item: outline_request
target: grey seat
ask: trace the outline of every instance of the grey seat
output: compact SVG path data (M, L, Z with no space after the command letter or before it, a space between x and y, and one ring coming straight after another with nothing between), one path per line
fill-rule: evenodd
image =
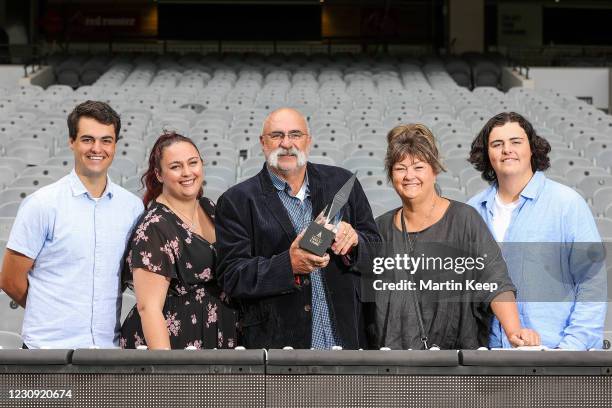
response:
M4 349L21 349L23 342L20 335L14 332L4 331L0 331L0 347Z
M597 227L601 237L603 241L608 242L612 242L612 219L606 218L598 218L594 221L596 221Z
M48 149L34 147L33 145L29 147L20 147L15 149L11 149L7 150L7 155L21 158L29 165L40 165L50 158L50 153Z
M215 176L205 175L204 179L202 184L203 184L204 189L209 188L214 188L224 190L230 187L231 185L228 181L220 177Z
M0 332L4 332L6 331L19 333L21 331L24 313L24 308L21 307L16 303L4 292L0 291Z
M204 187L204 196L208 197L210 199L214 202L218 202L219 197L227 190L223 188L210 187L206 187L205 189Z
M308 159L309 162L321 164L330 165L334 166L339 164L331 157L327 156L310 155Z
M110 168L116 171L122 176L126 178L138 173L137 172L138 168L138 164L133 160L129 158L125 157L114 157L113 161Z
M609 219L612 219L612 202L606 206L604 213L605 217Z
M14 217L0 217L0 240L7 241L9 237L11 228L14 221Z
M122 302L120 318L120 323L123 324L123 323L130 312L134 307L137 303L135 295L132 293L124 292L122 295Z
M15 217L17 214L21 201L12 201L0 204L0 217Z
M576 186L584 179L589 177L598 176L603 176L610 175L604 169L596 167L575 167L565 172L565 176L569 182L572 186Z
M379 176L373 175L375 176L363 176L358 178L360 183L364 189L369 188L379 188L386 187L389 185L387 181L385 176Z
M10 167L14 172L14 173L18 174L26 168L28 164L23 158L17 157L10 157L6 156L4 157L0 157L0 166Z
M584 148L584 153L585 157L590 158L594 158L598 156L601 152L608 151L612 151L612 140L598 140L588 143Z
M205 170L205 177L213 176L221 178L227 181L230 186L234 185L236 181L236 171L237 170L223 167L206 167ZM263 162L261 167L263 167Z
M39 188L43 186L48 185L56 181L56 179L52 177L43 175L39 176L35 175L28 175L24 176L20 176L11 183L9 187L34 187Z
M451 173L458 177L462 170L466 168L471 166L465 157L453 157L445 159L441 162L447 169Z
M353 152L350 156L354 158L357 157L372 157L378 159L383 162L386 154L386 148L379 147L381 148L369 148L359 149Z
M326 133L318 134L316 136L316 140L322 142L330 142L334 143L338 146L351 142L350 134L341 133L337 133L327 132Z
M461 189L461 186L459 182L456 178L451 175L447 173L441 173L436 176L436 183L442 188L446 187L450 188Z
M577 186L588 198L592 198L595 191L600 188L605 187L612 187L612 175L599 175L601 176L586 177L579 182Z
M30 194L37 190L39 188L31 187L10 187L0 192L0 203L5 203L11 201L20 201Z
M597 214L603 214L612 201L612 187L603 187L596 190L593 195L593 206Z
M459 189L450 187L440 186L441 194L441 196L450 199L461 202L466 202L467 198L464 192Z
M68 174L74 165L74 160L72 156L57 157L57 156L46 160L42 165L43 166L51 166L65 168L66 170L66 174Z
M377 168L384 172L384 165L383 161L379 158L369 157L349 157L342 162L342 167L350 170L354 172L360 169L373 168Z
M14 181L16 174L12 168L7 166L1 166L0 164L0 190L7 186Z
M596 163L598 167L600 167L605 168L609 170L612 169L612 150L608 148L608 150L598 153L596 157Z
M565 157L561 157L555 159L551 161L551 165L550 170L558 174L566 174L568 170L577 167L589 167L593 165L591 160L585 158L577 157L570 157L572 158Z
M369 202L372 211L374 219L390 210L392 208L388 208L383 204L376 202Z
M122 188L123 187L129 191L135 193L141 190L145 191L144 190L141 183L141 176L139 175L135 175L125 179L122 184Z
M402 205L401 199L394 189L387 187L382 187L378 188L371 188L363 189L370 203L375 203L379 204L388 209L396 208Z
M315 147L313 142L313 145L310 151L310 155L315 156L320 156L329 157L333 159L335 163L340 163L344 160L345 156L345 152L344 152L336 147L331 148L325 147L326 148L320 147Z
M61 167L63 166L40 165L26 168L23 172L20 173L20 176L41 176L50 177L56 180L68 174L70 170L67 166Z
M467 181L466 186L466 192L468 197L471 197L484 190L488 188L489 184L479 175L471 178Z
M334 146L340 146L346 157L350 156L356 151L362 149L377 149L381 148L381 144L376 142L368 141L361 141L349 142L342 145L335 142L325 142L313 141L313 147L317 143L327 143Z

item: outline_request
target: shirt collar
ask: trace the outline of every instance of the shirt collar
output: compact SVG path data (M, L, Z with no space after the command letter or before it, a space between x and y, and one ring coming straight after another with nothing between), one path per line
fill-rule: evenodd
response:
M544 186L546 178L544 174L540 171L536 171L528 183L521 192L520 195L523 198L532 200L537 198L541 192ZM498 183L496 182L490 186L481 199L480 204L485 206L491 212L494 204L495 196L498 190Z
M287 182L281 178L276 174L266 165L266 169L271 179L273 186L279 191L283 191L290 195L291 195L291 188ZM300 196L300 191L305 190L304 197L308 196L310 191L309 192L309 187L308 172L306 172L305 178L300 190L295 196Z
M73 168L69 175L69 181L73 196L85 194L89 195L88 191L80 179L77 175L75 169ZM101 196L102 197L107 196L111 199L115 193L114 188L115 190L114 184L111 180L109 175L107 173L107 181L105 190Z

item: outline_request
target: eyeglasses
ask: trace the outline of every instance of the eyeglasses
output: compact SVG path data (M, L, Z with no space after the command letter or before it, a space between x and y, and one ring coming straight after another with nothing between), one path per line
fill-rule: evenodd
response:
M269 132L271 133L266 134L271 140L276 141L282 140L286 137L287 137L291 140L299 140L303 137L307 135L307 134L301 131L297 130L293 130L286 133L285 133L281 131Z

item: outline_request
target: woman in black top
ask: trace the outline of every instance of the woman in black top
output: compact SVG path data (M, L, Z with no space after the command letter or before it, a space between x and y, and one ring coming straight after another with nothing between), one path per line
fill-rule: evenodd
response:
M182 349L191 346L197 348L233 348L236 344L236 332L234 311L227 306L228 299L216 284L213 272L215 261L214 205L212 201L202 196L202 160L196 147L190 139L174 133L163 134L156 142L149 157L149 169L142 178L146 188L144 199L146 210L138 222L130 240L122 280L136 292L137 304L129 313L122 326L120 343L123 348L133 348L145 344L150 349Z
M493 313L497 316L510 340L516 346L540 344L539 336L535 331L521 327L514 296L515 289L510 280L500 250L480 216L468 205L438 196L435 187L435 176L444 170L439 158L433 135L427 127L417 124L396 127L388 133L388 147L385 164L389 180L402 200L402 206L378 217L376 221L385 245L382 256L389 258L406 255L420 264L400 263L381 274L376 293L376 316L378 345L398 349L420 349L435 346L445 349L470 349L488 345L489 326ZM383 283L401 283L394 287Z

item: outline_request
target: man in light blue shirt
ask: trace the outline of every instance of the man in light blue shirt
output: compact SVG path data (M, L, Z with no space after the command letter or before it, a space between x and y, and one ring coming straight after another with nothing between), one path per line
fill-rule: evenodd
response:
M120 128L120 117L110 106L101 102L87 101L77 106L68 118L69 144L74 153L75 166L70 174L30 195L22 203L12 228L0 276L0 287L16 302L25 308L22 336L26 348L66 348L71 349L92 347L109 348L118 346L119 332L119 315L121 303L120 284L121 262L130 230L143 210L143 204L136 196L112 182L106 173L113 159Z
M517 298L522 325L534 329L541 335L542 345L552 348L583 350L602 347L604 322L606 311L606 280L603 247L593 217L587 204L579 194L570 188L546 178L542 172L550 166L548 155L551 147L546 140L538 136L529 122L518 113L500 113L487 122L473 143L469 161L481 172L484 179L493 184L488 188L468 201L482 216L502 248L510 276L517 289ZM489 347L511 347L498 322L493 321Z

